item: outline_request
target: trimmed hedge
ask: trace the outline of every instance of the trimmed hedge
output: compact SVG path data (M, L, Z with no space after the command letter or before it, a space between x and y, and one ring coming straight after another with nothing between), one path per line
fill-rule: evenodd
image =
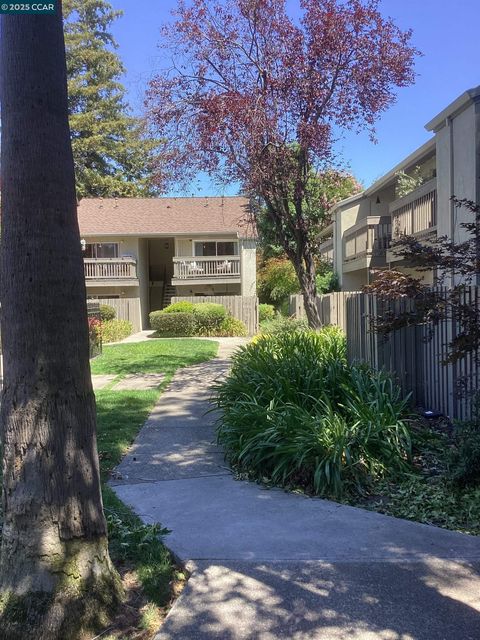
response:
M195 318L197 335L206 336L216 333L227 316L227 310L223 305L214 303L199 303L194 305L193 313Z
M195 304L187 301L180 301L182 302L177 302L169 305L162 310L163 313L194 313Z
M150 326L156 331L159 336L166 337L186 337L195 335L196 321L194 315L190 313L179 312L167 313L160 311L150 313Z
M100 329L103 343L116 342L122 340L133 333L133 324L126 320L114 319L102 322Z
M248 336L248 330L243 322L229 315L224 305L213 303L201 303L179 302L171 305L163 310L150 313L150 327L155 330L159 336L166 337L210 336L219 337Z

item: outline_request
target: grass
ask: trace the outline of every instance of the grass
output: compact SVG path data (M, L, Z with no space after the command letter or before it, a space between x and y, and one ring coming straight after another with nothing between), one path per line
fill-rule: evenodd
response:
M178 368L188 366L208 360L215 356L218 346L216 342L210 340L190 339L175 340L171 339L157 339L138 343L130 343L118 345L106 346L102 355L92 362L92 374L109 374L124 375L136 373L164 373L169 379Z
M98 430L97 437L103 488L104 507L109 529L110 555L122 577L127 595L127 601L123 612L105 637L115 640L145 640L153 636L176 594L185 581L185 576L175 564L162 539L169 533L159 525L146 525L125 505L118 498L106 482L115 466L121 461L164 389L178 368L209 360L216 355L218 344L212 341L194 339L190 340L158 340L141 343L107 346L101 356L92 362L92 374L116 374L119 379L130 373L163 373L166 378L157 390L141 391L125 391L101 390L96 392Z
M118 464L126 453L136 435L152 410L161 392L160 389L145 391L105 391L101 390L96 392L97 410L97 440L101 471L103 481L107 480L114 467Z

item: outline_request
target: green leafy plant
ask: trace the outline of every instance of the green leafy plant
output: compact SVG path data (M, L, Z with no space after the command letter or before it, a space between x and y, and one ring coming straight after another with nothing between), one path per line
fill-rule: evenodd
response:
M341 290L340 287L338 275L334 272L330 270L328 270L322 273L317 273L316 280L317 291L319 295Z
M373 479L409 468L411 445L408 421L408 403L391 379L364 366L352 367L347 364L345 337L337 327L328 327L317 333L297 331L262 336L242 349L234 358L232 370L226 380L216 386L216 403L221 412L218 425L218 440L224 446L228 461L240 471L281 486L300 487L315 494L340 497L345 491L362 488Z
M242 321L231 316L227 316L222 322L216 334L219 337L245 337L249 334L246 326Z
M417 165L409 175L403 171L396 172L397 179L396 192L397 199L404 197L422 185L426 181L421 172L421 167Z
M124 320L114 319L102 323L100 329L103 343L107 343L120 341L129 336L133 333L133 325L130 321Z
M275 319L275 307L270 304L263 303L259 305L259 322L263 322Z
M215 335L218 331L222 323L227 316L227 311L224 305L212 303L199 303L194 305L193 313L195 321L195 331L196 335L203 336Z
M162 310L163 313L193 313L195 304L187 301L181 301L169 305Z
M102 322L108 321L112 320L116 318L116 312L115 308L109 305L104 304L100 304L100 317Z
M475 486L480 484L480 428L477 421L473 421L457 425L454 438L454 447L451 448L448 460L449 472L450 477L457 486L464 487Z
M163 337L192 336L195 334L196 326L196 320L193 313L178 312L172 313L165 313L161 311L151 312L149 317L151 328L155 330L158 336Z
M300 331L309 331L308 322L304 319L289 318L278 314L274 319L263 321L260 327L260 333L265 334L273 335Z

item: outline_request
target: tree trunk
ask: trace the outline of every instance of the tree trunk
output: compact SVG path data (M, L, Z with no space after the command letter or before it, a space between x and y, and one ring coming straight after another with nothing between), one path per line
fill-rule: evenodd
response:
M315 277L315 270L311 271L302 267L297 269L297 273L303 297L305 311L310 328L315 329L319 329L322 327L322 323L317 305L317 293Z
M0 55L2 125L1 168L2 201L1 274L1 333L4 362L4 384L1 401L1 418L3 453L3 526L0 565L0 637L58 640L78 638L83 629L93 629L105 623L106 610L117 605L121 592L120 581L109 559L105 521L102 506L96 438L96 411L90 376L88 330L82 254L76 212L75 178L68 123L66 66L60 6L56 16L18 15L2 16L2 37Z

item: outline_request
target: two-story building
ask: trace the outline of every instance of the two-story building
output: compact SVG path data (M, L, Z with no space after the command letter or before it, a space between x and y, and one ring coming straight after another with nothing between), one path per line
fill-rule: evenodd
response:
M450 197L465 198L480 203L480 86L464 93L427 124L425 128L433 133L433 137L363 192L339 203L332 209L332 224L322 231L320 241L320 252L323 259L332 262L343 290L359 290L373 279L375 269L390 266L408 272L414 272L390 247L391 238L397 238L402 235L413 235L428 241L428 237L444 236L457 241L465 238L465 231L461 226L461 222L469 220L468 212L455 207ZM406 193L400 189L400 175L412 176L412 190ZM434 283L435 274L422 272L415 274L427 283Z
M117 299L126 300L136 329L147 328L149 313L167 306L173 296L237 295L251 296L256 294L256 241L250 220L248 199L241 197L182 197L178 198L157 198L83 199L77 209L84 256L87 297L106 301Z

